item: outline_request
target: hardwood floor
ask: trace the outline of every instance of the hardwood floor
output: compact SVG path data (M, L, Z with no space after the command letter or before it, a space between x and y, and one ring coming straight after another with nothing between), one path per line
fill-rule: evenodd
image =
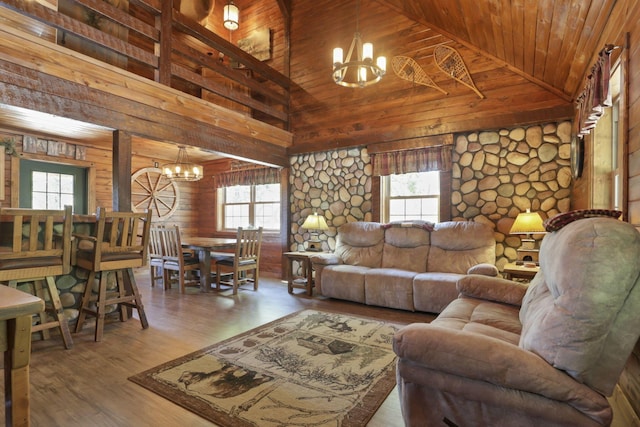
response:
M231 289L220 292L202 293L196 288L188 288L186 295L181 295L176 285L169 291L163 291L162 286L150 287L147 269L141 269L136 275L150 326L148 330L142 330L137 317L121 324L115 317L105 325L103 342L93 342L93 322L89 320L81 333L73 335L74 347L64 351L60 336L52 334L51 340L33 342L31 366L31 426L94 426L98 427L143 426L210 426L214 424L127 380L128 376L145 370L299 310L307 308L323 309L408 323L432 320L430 315L374 307L317 297L308 297L299 290L293 295L288 294L286 283L270 278L261 279L259 292L254 292L250 286L240 290L237 296L231 296ZM372 427L391 427L403 425L397 394L395 388L368 424ZM0 412L4 418L4 407Z

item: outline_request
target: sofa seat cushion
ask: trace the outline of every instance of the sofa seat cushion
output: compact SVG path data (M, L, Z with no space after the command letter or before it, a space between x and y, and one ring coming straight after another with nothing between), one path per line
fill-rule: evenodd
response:
M322 294L329 297L357 302L361 303L365 303L365 273L371 269L367 267L342 264L327 266L323 269Z
M380 268L367 271L365 275L365 294L366 304L406 310L414 311L413 298L413 280L417 273L411 271L387 268Z
M427 273L421 273L415 276L413 283L414 306L417 311L421 311L435 313L439 313L451 302L457 298L458 294L456 287L457 280L465 276L457 273L447 273L429 272Z
M521 324L519 320L519 307L511 305L465 297L460 297L447 306L432 323L433 325L475 333L499 339L517 346L519 342L521 330Z

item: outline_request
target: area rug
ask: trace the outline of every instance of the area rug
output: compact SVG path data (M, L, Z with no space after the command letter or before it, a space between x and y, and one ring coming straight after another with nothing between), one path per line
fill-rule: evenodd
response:
M128 379L213 422L224 427L267 426L365 426L395 385L395 355L391 348L392 336L403 325L349 315L309 310L303 310L208 347L133 376Z

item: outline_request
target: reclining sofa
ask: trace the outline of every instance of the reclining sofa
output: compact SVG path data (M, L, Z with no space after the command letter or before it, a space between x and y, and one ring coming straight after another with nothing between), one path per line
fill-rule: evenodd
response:
M344 224L339 228L334 252L319 254L311 258L316 273L315 280L316 290L324 296L378 306L415 311L438 313L457 297L456 281L462 277L471 273L495 276L499 273L495 265L495 239L492 227L486 224L477 222L453 221L434 224L428 222L415 221L384 224L373 222L355 222Z
M443 310L431 324L415 323L402 328L394 337L393 346L398 358L397 377L402 413L406 426L581 426L609 426L612 420L612 411L605 396L610 396L640 334L640 233L631 225L613 218L601 217L580 218L584 215L572 213L555 222L557 226L543 238L539 255L541 269L528 286L501 278L472 275L461 278L456 285L461 295Z

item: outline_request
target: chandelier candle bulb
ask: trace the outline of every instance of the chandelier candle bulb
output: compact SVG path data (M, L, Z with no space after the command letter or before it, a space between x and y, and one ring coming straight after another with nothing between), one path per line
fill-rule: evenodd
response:
M369 61L373 60L373 47L372 43L364 43L363 46L363 60L366 61L370 60Z
M338 47L333 49L333 62L334 66L341 64L342 64L343 60L343 49Z

